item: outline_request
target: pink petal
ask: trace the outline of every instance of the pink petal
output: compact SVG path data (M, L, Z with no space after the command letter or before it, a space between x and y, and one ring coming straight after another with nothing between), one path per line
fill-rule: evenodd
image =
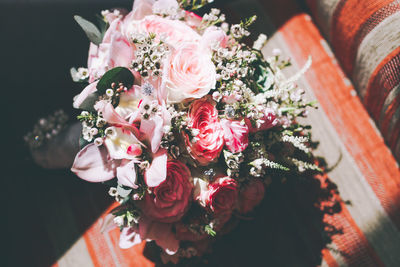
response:
M222 121L221 119L221 124L224 131L224 136L225 144L229 150L235 153L241 152L247 148L249 142L248 140L248 136L249 130L247 125L245 124L242 125L238 120L233 121L224 119Z
M133 4L133 8L131 13L127 15L127 19L131 20L131 19L135 20L139 20L144 18L145 16L153 14L152 7L155 1L153 0L135 0Z
M167 152L165 149L161 149L154 155L153 160L150 166L146 171L144 176L146 184L150 187L155 187L162 183L166 178L167 172Z
M120 248L125 249L127 249L142 242L142 240L140 236L133 227L125 227L121 232L120 236L119 243Z
M140 130L149 141L151 145L151 149L154 154L159 148L163 134L163 119L159 116L155 116L151 119L147 120L142 120L140 128Z
M216 42L222 47L226 47L228 41L228 37L225 32L221 29L217 27L213 26L211 26L206 29L202 37L201 44L202 46L206 47L210 47L210 45L212 45Z
M125 163L120 165L117 169L117 176L119 184L121 184L125 186L130 187L137 190L138 186L136 185L137 173L136 175L135 162L133 161L128 161Z
M103 100L96 102L95 108L97 111L101 111L105 120L109 123L118 125L124 127L133 132L135 136L139 136L139 132L137 128L132 124L128 122L117 113L111 103L109 103Z
M73 103L73 107L77 109L79 109L81 105L88 96L93 93L97 91L96 85L97 87L97 82L92 82L94 83L91 83L83 89L83 90L80 94L76 96Z
M134 58L134 51L130 45L127 39L119 32L115 32L112 36L110 49L109 54L109 60L110 58L109 66L115 67L117 66L121 66L128 67L131 63Z
M88 60L87 65L89 70L93 69L92 68L92 65L94 61L98 58L99 51L99 47L96 45L92 43L90 43L89 51L88 56ZM95 81L95 77L92 75L90 75L89 80L90 83L92 83Z
M116 176L115 166L116 162L111 160L107 160L107 152L106 148L102 146L98 147L92 143L83 148L76 156L71 170L73 172L80 178L90 182L101 182L109 180Z

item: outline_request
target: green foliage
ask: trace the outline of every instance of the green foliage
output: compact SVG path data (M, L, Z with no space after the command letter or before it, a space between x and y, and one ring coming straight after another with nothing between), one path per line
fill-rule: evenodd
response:
M116 67L106 72L99 81L97 85L97 89L99 94L101 95L105 93L107 89L111 88L111 86L114 82L117 86L120 82L121 83L127 88L131 88L134 82L134 77L130 70L124 67Z
M209 235L213 237L216 236L216 233L210 225L206 225L204 229L205 232Z
M90 41L95 44L98 45L102 42L102 35L98 28L92 23L89 21L77 15L75 15L74 18L77 23L78 23L85 33Z
M94 106L96 102L99 98L99 94L96 92L94 92L86 97L86 98L81 104L78 108L82 110L84 110L92 112L96 112L94 108ZM79 117L78 118L79 120Z
M79 146L81 150L83 148L87 145L91 143L86 140L81 136L80 135L79 142Z
M243 21L240 22L240 25L245 29L247 29L256 21L257 17L256 15L251 16L253 17L248 18Z
M180 7L186 10L195 10L199 9L203 7L213 1L207 0L178 0Z

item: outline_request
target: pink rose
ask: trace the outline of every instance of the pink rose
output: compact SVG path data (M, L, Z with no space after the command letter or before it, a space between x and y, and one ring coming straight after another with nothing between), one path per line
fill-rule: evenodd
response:
M199 45L195 43L185 43L175 49L172 53L168 61L165 66L166 89L168 94L167 97L168 101L173 103L180 102L188 98L200 98L206 95L211 89L215 87L216 81L216 71L214 63L211 60L211 54L208 50L204 49Z
M208 185L208 191L202 193L200 197L203 199L206 206L217 215L230 214L235 207L237 202L238 192L238 186L235 180L231 178L227 177L219 177L212 183Z
M235 121L224 119L222 121L221 119L221 124L224 131L224 138L226 146L231 152L236 153L244 151L247 147L249 142L248 137L249 131L248 127L244 122L243 124L239 121Z
M156 187L151 188L152 192L151 194L146 194L144 201L141 208L145 215L159 222L168 223L179 221L185 213L188 207L188 205L192 192L192 185L189 180L191 176L189 169L182 163L176 160L171 160L167 162L167 176L165 180Z
M240 192L239 197L239 209L241 213L247 213L253 210L255 206L256 206L261 202L264 197L265 189L264 185L262 181L258 179L254 179Z
M194 137L196 140L191 139L189 135L185 133L185 142L190 154L199 164L204 166L217 159L219 156L224 144L223 131L219 121L218 114L213 102L208 98L202 98L202 99L194 101L189 108L188 119L188 127L194 131L198 130L198 134Z
M133 59L134 57L134 51L130 45L128 41L121 33L121 19L117 18L118 19L113 20L109 28L106 32L103 39L102 43L97 46L96 44L90 43L89 55L88 58L89 82L91 83L102 76L106 71L115 67L119 66L128 67Z
M201 38L199 34L183 22L176 20L172 20L158 16L154 15L150 15L145 17L141 20L134 20L133 21L131 17L127 17L124 22L125 30L124 32L125 36L131 36L134 34L145 34L152 33L156 34L157 38L163 37L165 42L166 43L174 48L176 48L183 43L194 42L198 42Z
M199 27L202 21L202 17L192 12L186 11L185 12L185 20L186 22L191 28L196 29Z
M209 48L215 44L219 45L221 47L225 48L227 45L229 39L225 32L221 29L215 26L210 26L212 27L209 27L205 30L201 40L202 44Z

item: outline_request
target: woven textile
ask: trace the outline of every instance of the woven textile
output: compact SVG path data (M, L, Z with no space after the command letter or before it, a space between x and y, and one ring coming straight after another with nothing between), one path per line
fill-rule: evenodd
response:
M337 57L346 73L352 80L365 106L377 125L396 158L400 161L400 28L400 1L388 0L307 0L313 15L323 33L330 42Z

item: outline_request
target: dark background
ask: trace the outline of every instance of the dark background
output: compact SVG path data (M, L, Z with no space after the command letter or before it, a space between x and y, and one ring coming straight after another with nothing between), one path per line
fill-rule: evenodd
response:
M43 170L32 162L27 146L24 144L23 137L40 117L48 115L58 109L64 109L73 119L77 112L72 109L72 98L81 91L79 87L72 81L68 70L73 66L86 66L87 55L89 43L85 35L73 19L73 15L78 14L94 22L95 14L112 6L131 7L133 1L127 0L107 1L103 0L83 1L42 1L0 1L0 62L2 125L2 181L5 185L2 196L3 210L1 215L4 234L1 238L4 242L2 250L4 256L0 260L0 266L15 266L49 266L57 260L95 220L112 200L106 196L107 189L102 184L89 184L77 178L67 170L55 171ZM84 214L77 223L71 212ZM89 200L97 199L95 205Z
M5 254L0 260L0 266L49 266L59 258L99 216L112 201L106 196L107 188L100 184L90 184L78 179L67 170L53 171L41 169L32 162L27 146L23 142L23 135L30 130L39 117L45 116L62 107L73 119L77 112L72 109L72 97L79 93L81 88L71 81L69 70L72 66L86 66L89 41L73 19L73 15L78 14L92 21L101 10L117 6L131 9L132 0L121 0L107 1L103 0L79 1L22 1L2 0L0 4L0 67L2 123L2 170L1 180L4 184L2 192L2 223L4 247L1 251ZM216 245L215 252L209 261L219 266L315 266L321 262L321 250L329 239L323 232L322 213L316 210L314 205L321 197L320 184L316 179L300 185L291 184L268 194L264 203L259 209L267 212L259 213L257 220L242 223L237 230ZM229 0L218 0L213 6L221 6Z

